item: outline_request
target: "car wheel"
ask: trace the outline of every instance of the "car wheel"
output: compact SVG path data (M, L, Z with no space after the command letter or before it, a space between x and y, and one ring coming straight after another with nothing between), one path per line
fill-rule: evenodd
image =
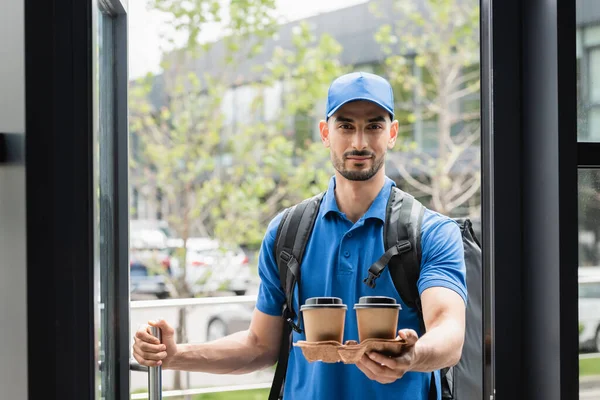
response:
M245 295L246 291L247 290L234 290L235 295L240 296L241 296Z
M164 292L162 293L158 293L156 296L157 298L163 300L161 299L166 299L170 297L169 293L168 292Z
M227 328L224 322L220 318L215 318L209 322L207 330L207 341L213 341L223 337L227 336Z
M594 346L593 352L600 352L600 325L597 329L594 342Z

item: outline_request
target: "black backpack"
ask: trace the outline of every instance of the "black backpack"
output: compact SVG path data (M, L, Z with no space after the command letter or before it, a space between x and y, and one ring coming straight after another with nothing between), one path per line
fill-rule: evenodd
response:
M395 286L402 299L407 306L417 309L421 323L421 331L425 331L417 285L420 272L421 250L420 235L422 219L425 207L410 195L393 186L387 204L384 231L384 245L386 250L379 260L370 267L363 283L375 288L377 278L387 265ZM284 383L292 340L292 330L302 333L300 315L297 326L294 322L299 305L294 306L293 301L294 288L297 284L300 299L300 268L305 248L312 231L324 193L315 196L285 210L276 234L274 254L279 269L281 286L286 296L286 301L283 307L282 316L287 322L284 326L281 342L280 352L269 400L282 399ZM481 246L475 236L470 219L455 219L461 230L463 241L468 287L465 340L461 359L457 365L441 370L442 399L467 400L483 398L483 359ZM429 395L430 400L437 399L435 381L433 377Z

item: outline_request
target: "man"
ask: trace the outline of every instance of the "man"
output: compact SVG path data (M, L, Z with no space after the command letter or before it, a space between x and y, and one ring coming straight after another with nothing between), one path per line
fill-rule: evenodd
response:
M392 88L386 80L373 74L359 72L342 76L333 82L328 93L326 120L320 122L321 141L329 151L335 171L321 205L302 263L302 299L294 304L302 304L308 297L325 296L339 296L351 309L361 296L374 295L393 297L402 305L398 323L398 335L408 341L407 349L400 357L392 358L376 353L365 355L356 365L316 363L308 363L299 348L293 347L290 355L285 384L284 399L428 399L432 371L456 364L460 358L464 338L466 291L463 245L458 225L448 218L427 210L423 218L421 242L422 250L421 274L418 283L426 331L421 333L417 312L405 306L397 292L386 268L373 289L362 283L369 267L384 253L383 233L386 205L393 183L385 174L384 163L387 150L392 148L397 140L398 124L394 117ZM163 329L163 344L158 344L145 328L135 333L134 356L140 364L171 369L234 374L245 373L273 365L277 360L283 323L281 316L285 296L279 281L279 274L274 252L275 237L282 214L271 221L262 244L259 261L260 287L256 306L249 329L211 343L176 345L171 327L164 321L150 323ZM344 340L357 339L356 313L349 311L346 315ZM293 341L303 340L305 335L294 332Z

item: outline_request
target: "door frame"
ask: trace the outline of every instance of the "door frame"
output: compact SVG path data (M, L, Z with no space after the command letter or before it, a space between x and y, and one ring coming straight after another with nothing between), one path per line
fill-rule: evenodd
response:
M94 182L93 159L94 137L93 46L95 1L65 0L24 0L25 24L26 134L25 138L26 172L27 264L28 384L29 398L95 399L98 348L94 322L96 308L94 269ZM128 212L127 189L127 44L126 40L116 41L115 56L116 113L115 192L118 199L114 215L120 228L115 237L116 249L128 249L127 216ZM121 399L129 397L129 357L128 274L127 252L114 252L120 272L114 283L118 299L113 318L115 325L123 327L115 339L119 356L116 360L116 387ZM111 5L115 16L115 31L119 36L126 32L126 2L101 0L103 6Z

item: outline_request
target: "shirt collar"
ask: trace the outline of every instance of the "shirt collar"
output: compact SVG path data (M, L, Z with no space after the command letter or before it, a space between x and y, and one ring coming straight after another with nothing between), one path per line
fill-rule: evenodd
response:
M365 214L361 219L364 220L371 218L375 218L385 222L385 219L387 204L392 186L395 186L394 180L389 179L386 175L384 185ZM328 189L324 196L320 210L321 219L330 213L336 213L341 216L344 215L339 209L335 197L336 178L333 175L330 180Z

